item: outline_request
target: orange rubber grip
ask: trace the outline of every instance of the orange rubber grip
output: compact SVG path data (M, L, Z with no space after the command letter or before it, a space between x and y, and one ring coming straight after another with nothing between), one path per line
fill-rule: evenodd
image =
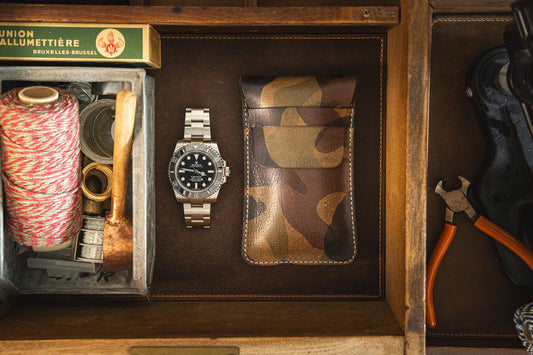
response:
M481 215L474 224L476 227L487 234L507 247L516 254L533 270L533 252L527 246L503 229Z
M433 328L436 326L436 319L433 301L433 288L437 271L444 256L455 236L455 234L458 226L447 223L445 223L444 229L432 253L428 263L426 285L426 321L428 327Z

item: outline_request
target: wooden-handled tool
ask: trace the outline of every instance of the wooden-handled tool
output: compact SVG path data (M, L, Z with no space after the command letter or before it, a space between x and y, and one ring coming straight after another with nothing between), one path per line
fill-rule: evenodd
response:
M113 179L112 184L111 207L110 211L106 214L103 238L103 270L107 272L117 271L131 269L133 264L133 229L131 217L126 216L125 208L129 170L129 165L135 117L136 105L136 96L131 91L123 90L118 93L116 99L115 128L113 162Z

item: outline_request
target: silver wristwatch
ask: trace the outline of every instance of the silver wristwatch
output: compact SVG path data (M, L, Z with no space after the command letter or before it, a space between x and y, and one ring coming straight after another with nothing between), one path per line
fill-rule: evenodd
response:
M186 228L199 227L210 228L210 216L211 204L216 202L221 185L225 182L230 173L230 169L220 155L217 143L211 139L209 108L195 109L187 108L185 115L184 139L177 142L168 169L169 178L178 202L183 203Z

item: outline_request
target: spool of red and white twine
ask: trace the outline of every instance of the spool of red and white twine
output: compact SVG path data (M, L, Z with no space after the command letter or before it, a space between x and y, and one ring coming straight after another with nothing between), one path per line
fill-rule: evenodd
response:
M31 247L53 247L66 243L79 233L82 223L82 206L79 127L78 102L74 95L67 91L42 87L33 87L22 89L14 89L0 96L0 134L2 150L2 173L5 197L4 202L7 213L7 229L10 237L19 243ZM57 97L52 97L55 91Z

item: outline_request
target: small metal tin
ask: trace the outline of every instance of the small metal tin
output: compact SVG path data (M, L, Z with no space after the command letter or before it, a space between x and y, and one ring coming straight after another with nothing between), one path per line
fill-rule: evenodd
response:
M126 206L126 212L133 217L133 264L131 269L117 272L104 280L96 275L69 281L59 281L50 279L46 274L46 270L28 268L26 260L34 254L30 251L26 250L8 237L4 225L4 215L0 208L0 299L5 299L10 294L127 294L148 296L152 278L155 254L155 231L154 146L154 79L146 75L145 69L135 68L73 67L0 67L0 87L5 88L16 85L25 85L29 82L35 82L41 85L63 85L80 82L87 83L123 82L137 96L137 104L132 149L131 168ZM101 221L94 219L87 219L83 228L92 230L103 229L104 218L100 217ZM90 244L81 243L87 245L87 255L98 257L98 249ZM3 205L3 197L0 193L0 201ZM87 235L88 240L93 237Z

